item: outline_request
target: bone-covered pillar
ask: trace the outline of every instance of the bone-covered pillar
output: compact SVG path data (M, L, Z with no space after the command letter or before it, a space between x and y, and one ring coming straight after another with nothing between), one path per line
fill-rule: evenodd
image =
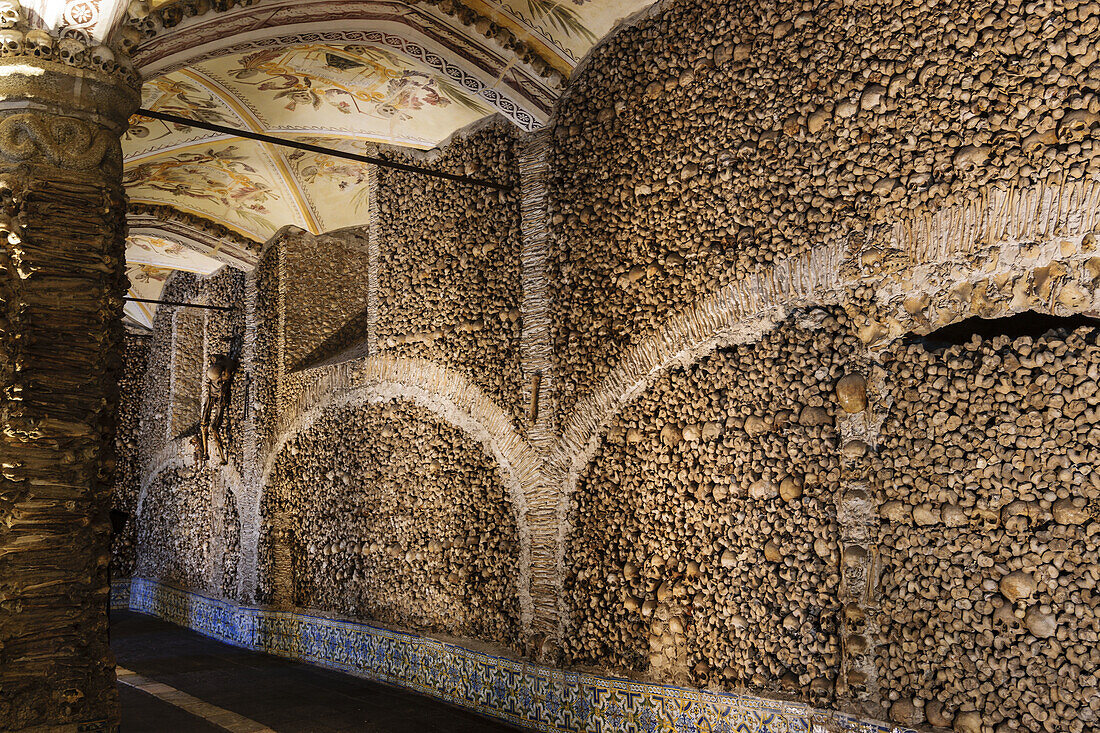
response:
M0 75L0 406L3 430L0 436L0 731L108 731L118 729L118 705L107 628L109 523L108 516L121 365L125 206L119 142L129 116L139 104L138 78L115 60L119 56L76 32L60 39L46 31L19 28L5 15Z

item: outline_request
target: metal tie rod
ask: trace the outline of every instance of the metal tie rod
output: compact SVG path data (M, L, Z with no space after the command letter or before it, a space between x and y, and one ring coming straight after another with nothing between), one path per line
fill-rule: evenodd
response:
M462 175L453 174L375 157L353 153L260 133L215 124L142 108L135 114L158 120L271 144L385 167L504 191L510 190L512 186Z
M231 311L236 309L230 306L222 306L195 304L182 302L132 297L124 297L124 301L157 304L171 306L188 307L193 308L224 311Z

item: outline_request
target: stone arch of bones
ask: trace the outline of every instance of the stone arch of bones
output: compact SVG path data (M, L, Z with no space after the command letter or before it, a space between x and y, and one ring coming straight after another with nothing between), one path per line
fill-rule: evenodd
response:
M597 451L611 419L670 369L694 364L722 347L755 341L779 323L790 311L810 306L844 304L861 328L871 358L907 333L923 333L973 317L998 318L1030 310L1055 315L1096 314L1100 308L1100 272L1091 233L1099 213L1090 203L1100 187L1095 182L1081 181L1066 203L1053 187L1016 192L992 191L984 207L971 204L936 211L925 229L914 232L910 221L879 226L874 234L898 255L881 272L877 297L870 308L844 298L849 286L872 273L858 270L859 252L846 252L839 246L821 246L729 285L666 321L655 335L627 350L610 373L580 401L563 421L559 437L543 466L547 484L557 488L555 537L542 539L555 547L556 598L560 600L564 557L571 527L569 515L575 486ZM564 609L557 608L557 633L563 633Z

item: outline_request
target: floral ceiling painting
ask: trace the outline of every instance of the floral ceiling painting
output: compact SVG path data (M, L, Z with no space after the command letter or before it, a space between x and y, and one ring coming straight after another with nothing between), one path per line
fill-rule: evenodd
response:
M155 111L368 155L377 142L429 149L458 129L491 113L483 99L434 71L388 49L369 46L314 43L219 57L146 82L142 106ZM257 241L265 241L283 226L292 225L317 233L362 223L367 209L366 166L335 157L301 151L136 115L124 139L125 181L131 201L167 205L217 221Z
M158 300L162 294L166 280L172 273L174 269L149 265L128 263L126 273L130 283L127 297L151 300ZM132 301L125 302L124 309L124 317L128 318L145 328L152 328L153 320L156 310L156 304Z
M131 235L127 241L126 259L128 263L155 266L204 274L213 273L222 266L221 262L198 252L182 243L151 235Z
M454 131L492 112L485 103L444 76L388 49L364 45L335 46L324 44L309 44L289 48L271 49L214 59L199 65L203 73L247 104L250 111L266 129L284 132L325 132L423 148L431 147Z
M368 165L327 155L298 150L288 150L285 155L297 180L301 182L303 191L312 207L320 212L322 232L359 225L368 219L369 190L367 184ZM330 147L362 155L370 155L375 152L373 143L351 140L333 140L324 138L302 137L303 142ZM325 206L323 202L340 202L340 206Z
M123 179L131 200L172 205L184 211L193 212L224 223L251 237L264 240L276 231L283 220L295 222L302 217L284 186L277 182L281 180L277 162L260 146L231 141L217 141L135 162L127 166Z

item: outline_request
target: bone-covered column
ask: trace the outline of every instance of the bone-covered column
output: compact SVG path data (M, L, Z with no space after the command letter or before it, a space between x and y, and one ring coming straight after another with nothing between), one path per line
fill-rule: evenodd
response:
M118 707L107 625L109 532L108 515L121 366L125 207L119 138L139 100L137 77L99 53L76 54L71 38L58 42L43 31L30 31L37 43L9 48L0 62L0 407L3 427L0 448L0 728L9 731L116 730Z

